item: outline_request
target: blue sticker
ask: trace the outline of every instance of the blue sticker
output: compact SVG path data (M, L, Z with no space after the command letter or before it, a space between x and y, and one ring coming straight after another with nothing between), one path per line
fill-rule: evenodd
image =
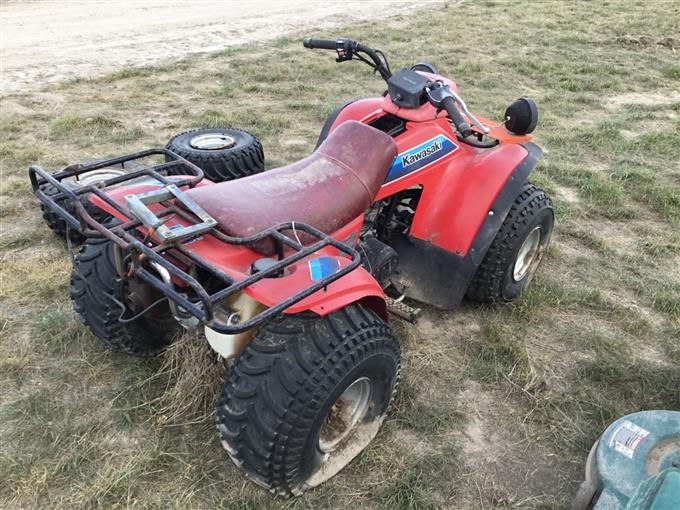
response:
M169 230L173 231L177 231L183 228L185 228L185 226L181 224L174 224L176 225L168 226ZM190 244L196 241L204 239L203 238L203 236L199 236L189 241L184 243L186 245Z
M385 182L390 182L423 168L435 162L458 149L458 146L448 138L442 135L439 135L405 152L399 154L394 161L388 172Z
M133 183L135 185L152 185L163 186L162 182L154 178L143 178L145 179L138 180L134 180Z
M340 263L338 259L334 257L326 256L313 259L308 261L310 272L310 278L314 281L319 281L332 275L340 269Z
M162 182L152 177L138 177L140 178L133 179L131 184L138 185L155 185L161 187L165 185ZM171 182L177 181L186 178L183 176L165 176Z

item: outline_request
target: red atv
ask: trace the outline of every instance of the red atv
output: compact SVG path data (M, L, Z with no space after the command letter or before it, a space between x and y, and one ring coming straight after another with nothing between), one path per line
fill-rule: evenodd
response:
M324 126L316 150L305 159L274 170L218 184L206 180L198 167L166 149L154 149L99 162L71 166L53 175L34 165L29 171L33 189L42 203L87 239L74 263L70 292L76 311L97 337L113 350L134 354L153 352L170 343L179 325L190 329L202 324L209 344L224 358L237 358L227 377L217 405L217 429L231 459L257 483L280 495L297 494L328 479L351 461L375 437L395 393L400 371L400 346L388 323L388 310L412 320L418 312L401 300L405 297L445 309L455 308L464 297L482 302L513 300L531 279L549 241L553 223L552 203L545 192L526 181L541 152L528 135L536 126L537 108L528 97L513 102L499 126L471 114L457 93L457 85L424 63L392 74L383 53L347 39L328 41L305 39L304 47L334 50L339 61L358 59L372 66L387 82L386 96L352 101L334 112ZM61 181L132 161L143 162L128 173L76 188L65 186ZM112 217L104 221L89 214L92 204ZM40 188L49 182L59 193L44 194Z

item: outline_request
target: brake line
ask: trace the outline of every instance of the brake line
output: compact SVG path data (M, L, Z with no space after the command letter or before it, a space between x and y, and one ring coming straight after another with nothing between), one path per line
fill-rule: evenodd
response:
M153 303L140 312L130 318L124 319L123 317L127 310L124 304L112 296L107 294L103 294L105 295L121 307L122 311L120 315L117 320L122 323L126 324L137 320L164 301L166 301L168 298L164 296Z
M137 320L157 306L168 299L168 297L164 296L155 301L140 312L129 318L123 318L127 310L126 306L120 301L113 296L100 289L97 289L101 295L109 299L119 306L122 311L117 320L122 323L126 324ZM77 271L76 271L74 266L73 272L73 276L84 281L86 281L85 277Z

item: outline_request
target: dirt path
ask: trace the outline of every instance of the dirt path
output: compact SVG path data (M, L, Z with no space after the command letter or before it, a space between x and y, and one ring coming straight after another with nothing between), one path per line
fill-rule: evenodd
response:
M25 89L75 76L91 76L113 71L125 66L139 66L192 53L219 50L226 47L275 38L287 33L305 30L311 34L352 21L391 16L412 8L413 2L401 0L377 0L314 1L286 0L212 1L202 0L190 1L147 0L143 2L123 1L14 1L2 0L0 17L0 67L2 75L2 91ZM421 0L417 6L432 2L438 0Z

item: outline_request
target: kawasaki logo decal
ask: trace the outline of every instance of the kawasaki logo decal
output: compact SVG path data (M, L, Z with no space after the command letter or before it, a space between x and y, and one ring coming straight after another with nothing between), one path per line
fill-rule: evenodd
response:
M458 146L449 139L441 134L405 152L399 154L393 163L388 172L385 182L390 182L427 166L437 161L446 155L458 149Z
M401 163L404 168L416 163L421 160L429 156L438 151L442 149L442 143L440 140L436 140L433 144L426 148L419 151L414 154L412 153L401 156Z

